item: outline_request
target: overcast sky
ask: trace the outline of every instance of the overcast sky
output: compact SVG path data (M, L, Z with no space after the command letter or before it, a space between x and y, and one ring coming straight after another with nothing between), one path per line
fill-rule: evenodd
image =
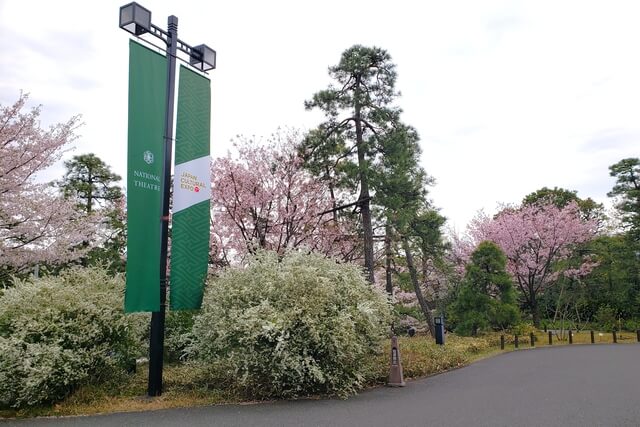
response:
M304 110L303 101L328 84L327 67L337 63L343 51L354 44L375 45L388 50L398 68L399 105L404 111L403 120L417 129L421 137L423 167L437 180L430 196L448 219L460 231L480 208L492 214L499 203L517 203L527 194L544 186L578 190L578 196L603 202L614 181L608 175L608 166L625 157L640 157L640 1L374 1L173 1L140 0L152 13L152 21L165 29L167 15L179 16L179 38L192 45L204 43L218 51L218 69L212 72L212 156L221 156L231 149L230 141L236 134L267 136L281 125L309 129L318 123L322 116ZM21 90L30 93L32 105L43 104L42 123L48 125L82 113L84 123L71 155L93 152L126 177L128 34L118 28L118 8L127 1L70 1L0 0L0 104L14 103Z

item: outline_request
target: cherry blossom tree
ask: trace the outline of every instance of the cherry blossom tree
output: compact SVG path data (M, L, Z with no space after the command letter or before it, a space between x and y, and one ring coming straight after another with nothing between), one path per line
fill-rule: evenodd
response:
M572 256L576 246L588 241L595 236L597 225L595 220L582 218L579 207L575 202L571 202L561 209L553 204L540 204L524 205L518 208L506 207L492 218L482 214L475 218L469 226L467 239L453 241L460 262L467 262L472 251L483 241L491 241L499 245L508 258L507 269L513 278L532 314L535 326L539 326L538 296L547 288L555 284L560 274L576 277L586 275L594 266L593 262L585 256L580 266L570 268L560 263Z
M289 249L304 248L345 260L352 260L360 255L355 228L350 221L333 215L331 198L327 187L302 167L302 161L296 149L301 137L294 131L279 131L263 145L252 139L241 138L234 144L237 150L237 156L228 155L212 162L212 229L211 258L215 262L226 264L242 260L247 254L252 253L258 248L264 248L282 253Z
M53 125L48 130L41 127L39 119L41 108L37 107L29 110L25 107L29 95L22 94L13 105L6 106L0 105L0 268L13 272L20 272L34 265L43 263L52 264L70 261L82 255L84 250L78 246L91 238L97 219L87 217L75 209L75 202L64 199L52 186L36 181L37 174L57 162L75 137L74 133L79 123L79 116L73 117L66 122Z

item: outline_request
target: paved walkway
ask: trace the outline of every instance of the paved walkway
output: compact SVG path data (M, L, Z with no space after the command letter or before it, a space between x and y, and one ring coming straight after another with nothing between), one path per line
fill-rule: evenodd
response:
M311 400L248 405L232 405L86 417L0 422L1 427L8 425L27 426L180 426L364 426L581 426L640 426L640 344L622 345L582 345L550 347L508 353L478 362L461 369L421 380L409 382L405 388L381 388L367 391L347 400Z

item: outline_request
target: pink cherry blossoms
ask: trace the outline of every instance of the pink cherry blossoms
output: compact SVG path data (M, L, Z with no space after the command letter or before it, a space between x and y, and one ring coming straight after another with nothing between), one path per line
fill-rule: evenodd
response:
M556 282L560 274L576 277L588 274L595 264L585 256L579 268L563 269L559 263L573 255L576 246L589 240L595 236L597 225L595 221L582 219L577 205L573 202L563 208L559 208L552 204L536 205L525 205L519 208L507 207L493 218L482 215L474 219L468 229L468 238L454 242L459 260L465 263L473 250L481 241L488 240L493 241L501 247L508 259L507 269L522 292L536 319L537 304L536 295Z
M60 159L66 145L75 139L74 131L78 125L79 117L73 117L68 122L55 125L46 130L42 129L39 122L40 108L35 108L26 113L22 112L28 99L24 93L12 106L0 106L0 267L8 267L18 272L39 263L52 263L68 261L83 255L77 245L91 238L96 220L85 218L75 209L74 202L65 200L48 185L36 182L35 175Z
M357 249L355 233L348 222L335 223L332 213L322 213L331 210L332 204L328 190L302 167L302 161L297 154L295 145L299 138L296 132L282 133L273 136L268 145L259 145L253 141L244 139L235 144L238 151L236 159L230 155L215 160L212 165L212 233L211 254L213 259L224 260L223 264L241 260L259 247L282 253L288 249L303 248L348 260Z

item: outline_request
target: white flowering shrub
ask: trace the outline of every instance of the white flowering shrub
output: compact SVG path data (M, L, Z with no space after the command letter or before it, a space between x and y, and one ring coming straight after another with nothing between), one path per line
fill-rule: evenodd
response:
M363 385L371 354L381 350L382 339L389 332L390 307L385 296L367 283L359 267L348 264L340 264L323 256L314 254L288 253L281 259L274 252L260 252L247 267L226 270L208 286L201 314L195 318L191 351L195 357L206 362L245 391L255 397L289 397L313 394L347 395Z
M13 287L0 290L0 407L20 407L56 401L63 398L79 385L91 381L99 381L107 379L123 369L133 360L140 349L139 335L143 329L144 318L139 315L123 315L123 296L124 286L122 276L110 277L100 268L77 268L64 272L59 276L21 281L17 281Z

